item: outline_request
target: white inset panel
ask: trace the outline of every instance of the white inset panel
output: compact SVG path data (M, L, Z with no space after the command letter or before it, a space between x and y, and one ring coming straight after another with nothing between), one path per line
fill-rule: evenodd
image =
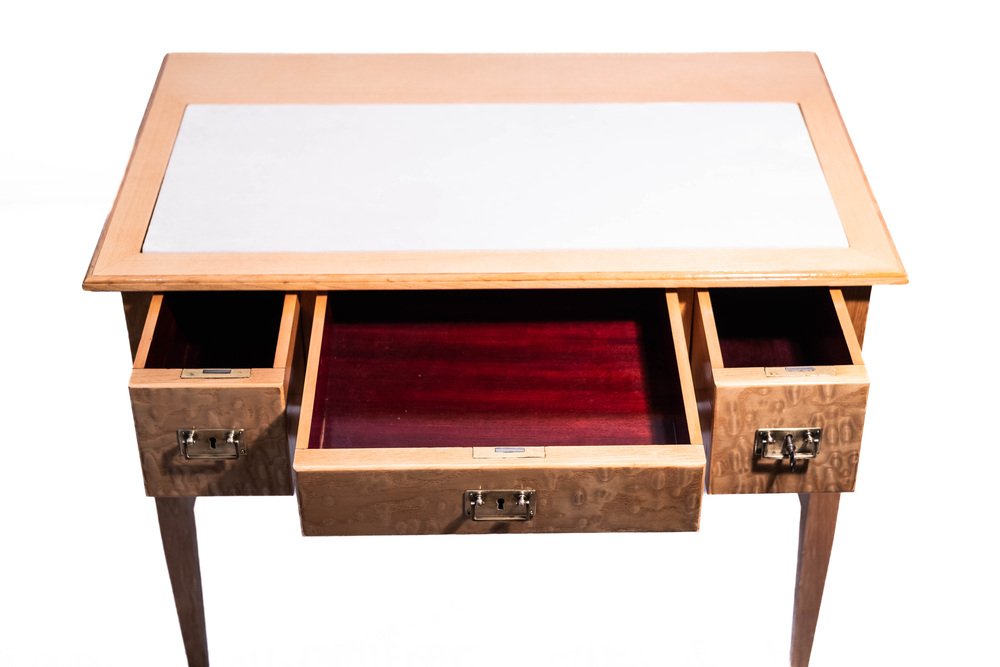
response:
M798 107L790 103L597 103L589 104L223 105L188 105L143 246L143 252L371 251L628 249L649 248L844 248L848 243Z

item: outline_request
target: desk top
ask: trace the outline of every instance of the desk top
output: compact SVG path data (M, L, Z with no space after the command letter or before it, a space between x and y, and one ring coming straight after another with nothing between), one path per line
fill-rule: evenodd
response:
M808 54L595 55L233 55L173 54L165 59L125 177L83 285L89 289L333 289L867 284L905 282L905 276L815 56Z

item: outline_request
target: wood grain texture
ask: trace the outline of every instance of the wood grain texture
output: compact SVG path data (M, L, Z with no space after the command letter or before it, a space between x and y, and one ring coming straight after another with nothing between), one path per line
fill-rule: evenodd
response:
M868 387L867 379L835 384L794 384L783 382L784 378L761 378L757 385L729 384L716 373L716 381L711 456L708 468L709 489L713 493L818 492L852 491L854 487L865 415ZM786 461L753 461L753 439L758 428L821 427L823 431L820 456L813 461L801 462L793 474Z
M831 554L840 500L840 493L814 493L800 495L801 505L798 555L790 657L792 667L808 667Z
M224 387L205 385L178 384L148 383L142 379L149 371L133 371L133 380L129 387L146 491L151 496L250 495L290 495L293 491L290 452L285 420L285 392L282 381L252 386ZM248 454L237 459L213 461L185 459L178 449L176 430L190 428L243 428Z
M209 667L205 616L194 509L195 498L156 498L156 506L165 558L175 602L179 623L189 667Z
M670 327L677 376L687 429L683 436L684 441L696 445L703 445L691 368L689 359L690 349L690 329L685 321L684 302L677 292L669 290L664 294ZM689 308L687 314L690 318L691 313Z
M852 146L816 56L808 53L760 53L752 54L549 54L295 55L173 54L165 59L120 190L83 284L89 290L273 289L286 290L357 289L583 287L685 287L725 285L857 285L906 282L906 276ZM799 105L851 247L832 249L797 249L779 254L750 249L657 249L538 252L246 253L141 253L142 242L186 105L206 103L410 103L641 102L646 101L792 102Z
M482 465L480 469L442 469L426 468L396 469L298 469L298 490L304 535L424 534L514 532L692 531L698 528L704 472L696 459L684 465L649 466L647 461L638 458L632 465L622 464L607 467L573 468L552 467L536 460L532 466ZM519 522L475 522L465 516L464 491L471 489L522 489L536 489L536 515L532 520ZM674 446L678 449L694 449L690 446Z
M332 308L332 300L322 293L315 300L295 461L299 502L304 535L360 534L404 534L458 532L544 532L626 530L693 530L697 528L705 461L697 431L685 431L695 444L546 446L544 458L474 458L472 447L336 448L310 448L309 439L315 412L322 418L322 410L314 404L328 306ZM474 523L465 517L462 492L478 488L516 488L526 484L540 492L538 516L529 522ZM671 324L666 343L671 355L677 355L680 384L690 384L690 372L684 352L686 347L677 296L659 294ZM680 392L686 415L694 416L693 391L689 386Z
M692 332L695 294L695 289L679 289L671 291L677 295L679 306L679 311L682 323L684 337L688 347L688 351L690 354L690 348Z
M150 294L150 300L146 308L146 313L145 320L141 328L139 337L136 342L136 347L133 357L133 368L138 369L146 367L149 351L159 318L159 314L163 301L163 295L159 293Z
M294 351L298 348L298 300L296 295L278 295L277 301L269 295L256 295L262 298L237 297L240 303L266 305L276 320L263 324L274 336L264 354L268 362L275 361L275 368L253 368L248 378L182 378L180 368L146 368L152 357L169 358L172 353L153 354L154 339L192 327L192 322L181 322L178 326L162 327L159 318L166 310L164 295L151 295L147 317L139 341L129 388L146 491L148 495L160 497L211 495L289 495L293 493L292 460L286 413L289 386L293 378ZM248 455L228 460L188 460L180 453L176 438L177 429L241 428ZM213 339L207 347L169 340L162 341L160 345L167 350L183 349L186 359L190 350L222 349L225 343ZM202 322L204 305L224 306L226 295L213 295L208 301L196 299L195 324ZM186 295L167 295L177 299L178 312L187 312L189 304L180 303Z
M864 337L871 292L871 286L850 286L841 289L846 305L847 309L855 331L859 346L863 346Z
M714 319L711 312L710 300L696 294L693 304L692 316L690 352L690 367L703 444L707 461L710 462L712 457L712 430L714 422L715 389L713 367L721 367L721 352L718 348L717 336L711 336L706 333L706 327L710 327L714 330ZM706 465L706 489L708 480L708 470Z
M869 383L864 366L860 364L860 349L843 299L838 290L830 290L837 317L851 358L857 365L818 367L815 373L769 375L766 368L725 368L716 328L712 300L706 291L697 292L692 347L692 368L708 461L706 473L708 490L712 493L819 492L846 492L854 489L866 408ZM821 450L818 459L801 463L793 474L785 461L754 461L753 442L758 428L823 427Z
M123 292L121 294L132 357L135 360L143 330L145 325L152 295L147 292Z

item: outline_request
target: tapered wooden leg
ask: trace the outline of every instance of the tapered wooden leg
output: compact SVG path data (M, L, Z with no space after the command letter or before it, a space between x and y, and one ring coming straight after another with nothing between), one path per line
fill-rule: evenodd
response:
M195 498L155 498L163 546L189 667L208 667L208 655L206 628L194 510Z
M818 493L814 494L800 494L801 508L799 542L791 646L791 667L808 667L833 543L840 498L840 493Z

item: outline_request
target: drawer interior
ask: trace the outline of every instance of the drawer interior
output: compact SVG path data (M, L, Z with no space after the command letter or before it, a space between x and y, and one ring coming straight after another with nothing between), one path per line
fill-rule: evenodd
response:
M857 363L852 356L843 324L835 306L835 297L828 288L726 288L709 291L723 367L731 368L839 366Z
M278 344L283 319L289 319L285 313L286 294L275 292L171 292L155 296L151 305L146 334L148 345L137 357L136 368L159 369L188 368L270 368L285 366L284 355Z
M329 293L323 320L318 362L308 448L317 449L597 445L643 445L691 443L670 320L663 290L501 290L493 291L373 292Z

